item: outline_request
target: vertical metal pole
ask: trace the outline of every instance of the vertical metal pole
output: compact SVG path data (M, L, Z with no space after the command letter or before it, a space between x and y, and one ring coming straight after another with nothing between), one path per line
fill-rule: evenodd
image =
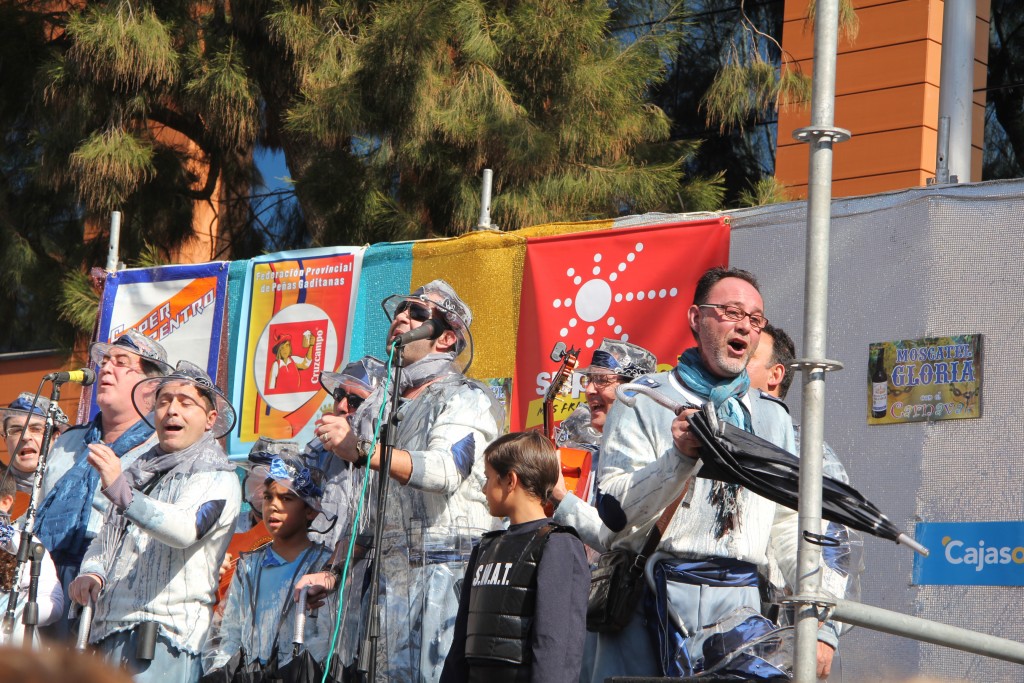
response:
M120 211L113 211L111 217L110 232L106 265L106 272L111 273L116 272L118 266L119 256L119 239L122 215Z
M481 192L481 210L478 222L477 230L492 230L496 228L491 223L490 212L493 175L492 169L484 169L483 174L483 182Z
M940 72L939 121L948 116L950 122L947 161L950 176L955 176L959 182L971 182L972 119L973 103L973 79L976 19L976 0L944 0L943 16L942 46Z
M948 116L943 116L939 118L937 140L936 169L935 184L947 184L951 182L948 161L950 126L950 120Z
M796 598L796 649L793 678L800 683L813 683L817 677L816 651L819 614L814 602L799 599L820 594L821 549L805 539L805 532L821 534L822 468L822 449L824 414L824 391L826 340L830 221L832 181L833 143L848 139L849 132L834 127L834 109L839 10L839 0L820 0L816 4L811 126L795 132L795 138L810 143L805 284L803 390L801 448L801 466L798 517L799 539L798 562L798 594Z

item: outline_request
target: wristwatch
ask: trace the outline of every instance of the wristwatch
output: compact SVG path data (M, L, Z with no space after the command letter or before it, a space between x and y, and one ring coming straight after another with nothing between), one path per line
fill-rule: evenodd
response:
M353 461L353 465L358 468L366 467L369 462L370 456L370 449L372 442L364 438L360 438L357 444L357 451L360 455Z

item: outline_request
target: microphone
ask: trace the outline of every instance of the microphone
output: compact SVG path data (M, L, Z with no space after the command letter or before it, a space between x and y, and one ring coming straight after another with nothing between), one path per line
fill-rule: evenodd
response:
M419 327L402 334L395 338L391 345L401 347L422 339L428 339L433 340L439 338L444 331L444 329L440 323L433 319L428 319L422 323Z
M96 381L97 377L95 372L89 368L83 368L78 370L52 373L45 375L43 381L51 381L57 384L62 384L68 382L78 383L84 386L90 386Z

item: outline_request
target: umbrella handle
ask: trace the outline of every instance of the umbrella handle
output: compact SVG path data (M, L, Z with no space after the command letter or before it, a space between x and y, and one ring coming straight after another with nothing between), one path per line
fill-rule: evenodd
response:
M91 599L87 604L81 607L79 618L79 622L75 648L78 651L85 651L88 645L91 628L91 622L93 614L93 605Z
M617 399L629 407L633 407L636 402L636 394L643 394L655 402L677 414L686 409L696 409L698 406L680 403L670 398L648 386L637 383L620 384L616 388L616 395Z
M293 654L297 654L304 642L304 634L306 623L306 607L308 586L301 589L296 609L293 636Z
M897 543L905 545L925 557L929 556L930 552L928 548L919 543L905 534L900 533L896 540Z

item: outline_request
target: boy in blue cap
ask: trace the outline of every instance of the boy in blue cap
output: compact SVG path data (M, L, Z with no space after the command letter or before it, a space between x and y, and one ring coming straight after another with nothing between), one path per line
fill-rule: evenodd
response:
M275 658L281 667L292 659L292 642L297 606L292 597L294 585L300 577L320 568L330 556L331 550L310 540L308 530L313 521L322 513L321 503L320 472L306 467L298 443L261 438L245 466L252 476L259 473L264 476L262 511L264 522L272 537L271 543L255 551L241 554L228 594L222 621L211 633L204 648L204 671L208 673L223 667L239 652L239 665L255 664L268 665ZM333 618L314 619L307 620L305 643L314 660L323 661L329 648Z

